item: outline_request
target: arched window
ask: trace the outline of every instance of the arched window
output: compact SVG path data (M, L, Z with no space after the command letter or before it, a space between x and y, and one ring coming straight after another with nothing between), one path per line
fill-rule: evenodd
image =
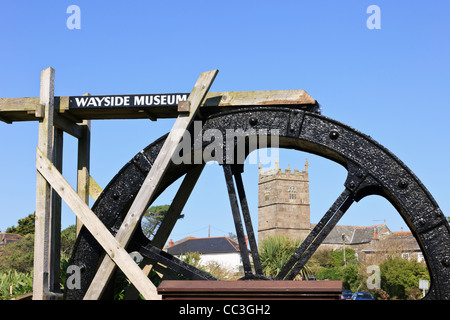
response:
M269 190L265 190L264 195L264 199L266 202L270 200L270 192Z
M295 187L291 186L292 187L289 187L288 191L290 201L291 200L296 199L296 194L297 192Z

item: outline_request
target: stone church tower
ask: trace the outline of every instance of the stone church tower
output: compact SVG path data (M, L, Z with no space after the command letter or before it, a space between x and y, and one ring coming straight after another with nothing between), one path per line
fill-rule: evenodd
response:
M267 236L280 235L285 235L293 239L299 239L304 240L310 232L310 209L309 194L308 163L306 159L304 172L296 169L292 172L289 166L283 173L280 169L278 159L276 163L276 168L265 172L261 172L261 165L259 169L258 196L258 239L259 245Z

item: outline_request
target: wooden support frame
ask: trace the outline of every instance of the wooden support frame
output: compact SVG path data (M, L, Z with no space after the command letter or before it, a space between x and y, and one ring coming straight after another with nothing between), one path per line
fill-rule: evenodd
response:
M180 113L161 151L151 169L115 238L111 234L89 207L89 195L91 190L96 198L101 190L89 174L90 152L90 120L85 120L79 125L54 112L54 69L48 68L41 73L41 98L42 106L35 109L35 116L40 118L39 142L36 155L36 167L38 171L37 189L35 269L37 273L34 278L33 300L48 299L57 289L59 258L61 215L61 197L77 216L77 232L81 227L82 222L107 253L84 299L99 299L116 265L122 270L138 291L147 299L159 299L156 289L147 276L152 264L142 271L124 249L134 231L137 224L149 204L169 165L180 141L196 115L200 106L217 74L218 70L209 71L201 74L190 95L187 102L183 102L180 108ZM62 175L62 152L64 131L78 138L78 162L77 191L74 190ZM171 211L174 218L179 215L203 168L188 175L178 196L183 199ZM168 235L158 235L162 243ZM90 188L91 180L96 188ZM190 106L187 110L182 107L186 105Z
M151 201L184 132L189 126L196 114L201 115L255 105L294 105L299 108L318 108L318 103L303 90L295 90L224 92L207 93L219 70L208 71L200 75L187 101L180 102L178 106L136 109L124 109L92 110L88 109L69 110L70 97L54 96L55 72L51 67L42 71L40 97L28 98L0 98L0 121L11 123L18 121L39 121L39 134L36 158L37 177L36 188L36 214L35 251L33 287L33 300L53 299L59 288L59 262L61 215L61 200L65 201L77 216L77 230L84 224L107 252L91 285L84 299L98 299L116 265L122 270L141 294L148 299L160 299L156 290L146 276L155 262L149 261L143 271L138 267L124 249L135 229L137 223ZM89 194L95 201L102 191L89 174L91 119L139 119L148 118L153 121L162 118L176 118L178 117L164 145L116 236L112 235L89 208ZM61 174L62 170L63 133L65 132L78 139L78 169L76 191L71 187ZM169 209L170 219L165 220L165 224L174 224L179 216L203 168L199 168L187 174L176 196L177 200ZM168 234L158 234L153 238L160 248L167 239ZM137 295L137 290L130 290L130 296ZM171 230L173 226L162 230Z

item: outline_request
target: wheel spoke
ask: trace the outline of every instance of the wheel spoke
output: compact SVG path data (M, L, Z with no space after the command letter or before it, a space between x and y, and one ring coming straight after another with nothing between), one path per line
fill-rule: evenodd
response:
M162 250L158 248L151 245L147 245L146 247L141 247L139 251L141 255L147 258L157 262L169 268L174 271L182 274L192 280L217 280L216 278L205 272L185 262Z
M354 200L351 193L348 189L345 189L315 227L290 258L276 277L277 280L292 280L298 274L301 269L338 222L342 216L352 204Z
M255 273L261 275L263 274L256 240L247 201L245 191L242 180L241 174L243 166L239 166L239 167L235 165L233 168L233 172L235 179L236 185L238 192L245 226L249 242L255 270Z
M232 172L231 165L224 164L223 167L226 182L234 221L235 226L238 240L239 248L243 264L244 272L245 275L252 275L252 270L248 251L245 238L244 231L240 214L234 183L232 176Z

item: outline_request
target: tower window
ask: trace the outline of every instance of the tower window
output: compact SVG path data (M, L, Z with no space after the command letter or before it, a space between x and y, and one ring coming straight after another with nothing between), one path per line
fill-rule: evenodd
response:
M290 201L291 200L297 199L296 198L296 188L292 186L290 187L289 187L288 191Z
M270 191L266 190L264 194L264 197L265 201L269 201L270 197Z

